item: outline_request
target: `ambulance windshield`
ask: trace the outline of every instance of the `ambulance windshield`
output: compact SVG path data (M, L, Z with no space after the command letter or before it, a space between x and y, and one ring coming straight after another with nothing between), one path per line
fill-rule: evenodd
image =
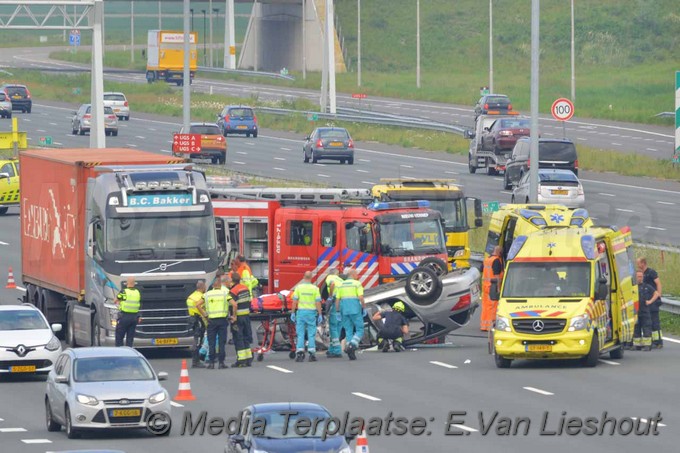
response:
M435 254L446 253L444 234L439 219L433 218L396 219L392 216L389 221L384 221L387 219L380 219L380 250L382 255L391 256L407 256L427 254Z
M213 216L178 216L171 217L110 218L107 222L107 228L106 243L108 252L128 252L128 259L174 259L198 257L207 257L216 247L215 228Z
M511 262L508 266L503 286L503 298L555 297L567 298L572 297L585 297L591 295L591 264L587 262L532 262L528 263L518 262Z

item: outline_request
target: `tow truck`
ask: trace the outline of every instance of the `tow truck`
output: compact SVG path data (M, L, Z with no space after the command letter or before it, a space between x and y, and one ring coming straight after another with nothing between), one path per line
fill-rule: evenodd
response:
M495 121L501 118L509 118L516 117L519 113L515 111L511 111L501 114L501 111L488 111L486 115L481 115L476 118L474 130L465 130L464 137L470 140L468 159L469 173L474 174L479 169L486 168L488 176L493 176L505 171L505 166L513 150L502 150L497 153L493 150L484 150L482 145L481 136Z

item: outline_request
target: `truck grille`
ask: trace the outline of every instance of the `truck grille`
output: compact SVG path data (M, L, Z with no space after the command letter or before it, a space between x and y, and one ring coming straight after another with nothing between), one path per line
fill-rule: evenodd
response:
M538 335L543 334L550 334L562 332L566 325L566 319L555 319L533 318L527 319L516 319L512 321L514 330L519 333L534 334ZM536 322L542 323L542 330L539 325L535 325Z
M142 295L142 302L139 314L142 318L142 323L137 326L136 331L138 337L143 338L184 337L190 335L188 312L186 306L186 299L195 289L196 281L185 281L181 282L174 282L166 284L157 282L140 282L136 285Z

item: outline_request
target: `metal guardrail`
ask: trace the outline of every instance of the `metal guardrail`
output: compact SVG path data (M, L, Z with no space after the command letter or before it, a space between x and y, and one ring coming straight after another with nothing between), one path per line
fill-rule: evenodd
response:
M670 118L675 117L675 113L673 112L662 112L655 115L657 117L666 118L666 117Z
M289 75L283 75L279 73L235 69L213 68L202 66L198 66L197 70L201 72L217 73L230 74L234 74L248 76L264 77L269 78L280 79L293 81L295 78Z
M455 126L415 117L408 117L379 113L375 112L349 109L340 109L338 113L334 114L319 112L306 111L267 107L257 107L256 109L265 113L280 115L293 115L297 114L314 115L321 119L352 122L384 125L401 127L427 129L445 132L461 134L462 135L466 128Z
M663 311L678 315L680 315L680 300L674 299L669 296L664 295L662 298L662 304L660 308Z

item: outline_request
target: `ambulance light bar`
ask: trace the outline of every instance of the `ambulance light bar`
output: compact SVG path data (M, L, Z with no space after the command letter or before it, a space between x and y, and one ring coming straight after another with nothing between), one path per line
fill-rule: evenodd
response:
M372 203L368 206L368 210L369 209L377 211L410 208L430 208L430 202L426 200L419 200L417 201L411 201L389 202L376 202Z

